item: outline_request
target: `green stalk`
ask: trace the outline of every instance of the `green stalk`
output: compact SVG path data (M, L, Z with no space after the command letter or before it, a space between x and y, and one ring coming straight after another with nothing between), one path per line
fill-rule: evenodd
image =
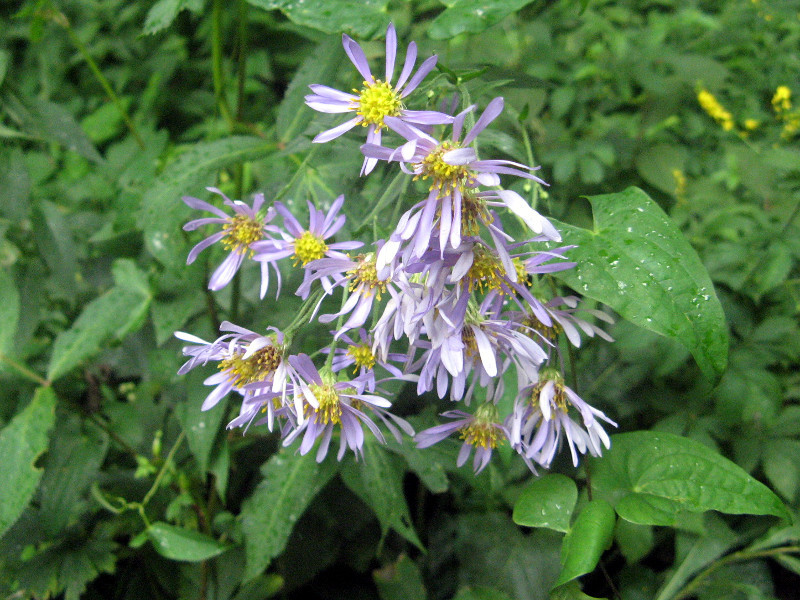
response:
M50 386L50 382L45 379L24 365L15 361L3 353L0 353L0 361L4 362L16 370L28 379L44 387Z
M221 114L231 130L235 127L235 123L228 105L225 90L224 71L222 61L222 18L223 0L214 0L212 10L212 75L216 102Z

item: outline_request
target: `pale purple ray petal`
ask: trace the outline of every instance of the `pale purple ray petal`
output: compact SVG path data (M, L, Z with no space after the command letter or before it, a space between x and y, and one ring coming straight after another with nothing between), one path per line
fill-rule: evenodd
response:
M362 121L362 117L359 116L345 122L338 126L320 133L313 139L313 143L325 143L342 135L354 127Z
M404 98L413 91L421 82L433 69L437 61L437 56L433 55L423 62L415 74L410 80L400 96Z
M342 38L344 49L347 55L367 83L372 83L373 79L367 60L361 47L351 38L344 33Z
M226 232L222 231L212 235L200 242L192 248L187 257L187 265L194 262L201 251L217 242L225 236Z
M235 251L230 253L214 272L210 278L208 288L214 291L218 291L225 287L231 280L238 270L244 258L244 254Z
M402 110L402 116L404 120L414 123L429 125L442 124L448 124L453 122L453 117L437 111L426 111Z
M385 81L390 82L393 76L394 71L397 46L397 38L394 25L391 22L387 30L386 39L386 70Z
M395 90L401 90L411 73L413 69L417 56L417 50L416 43L412 41L408 44L404 66L395 87Z
M394 150L373 144L363 144L360 148L365 157L374 158L390 161Z
M456 224L461 224L461 219L462 195L460 190L456 189L453 194L453 222ZM461 226L455 226L451 228L450 240L452 248L458 248L461 243Z
M328 99L316 96L309 96L311 95L305 97L305 104L316 111L325 113L334 114L352 112L355 110L354 106L348 102L342 102Z
M462 133L463 125L467 114L474 109L475 105L471 105L459 113L454 117L453 124L452 141L458 141Z
M447 152L442 155L442 160L446 163L452 165L466 165L476 160L477 158L474 148L467 147L465 148L458 148Z
M192 231L197 229L205 225L212 224L217 224L226 223L230 221L230 217L223 218L213 217L206 218L202 218L193 220L187 223L183 227L183 231Z
M497 371L496 358L489 339L482 330L482 329L476 326L470 326L474 334L475 340L483 366L489 376L493 377L497 375Z
M185 196L181 198L187 205L194 209L203 210L213 213L224 219L229 219L228 215L220 209L204 201L193 197Z
M419 129L406 123L402 119L395 117L385 117L384 122L388 127L400 135L404 137L409 141L423 139L427 140L434 146L438 144L437 140Z
M338 196L332 204L326 216L322 227L324 231L326 231L331 228L331 224L333 223L337 213L341 208L344 202L344 194ZM336 232L334 231L329 234L331 235ZM339 228L342 226L340 224Z
M201 411L205 411L214 407L231 389L230 383L221 383L210 393L204 401L201 407Z
M337 100L350 102L358 100L357 96L337 90L321 84L313 84L308 87L317 95Z
M504 105L504 101L502 97L497 97L491 101L478 120L463 141L464 145L469 145L477 136L484 129L502 112Z

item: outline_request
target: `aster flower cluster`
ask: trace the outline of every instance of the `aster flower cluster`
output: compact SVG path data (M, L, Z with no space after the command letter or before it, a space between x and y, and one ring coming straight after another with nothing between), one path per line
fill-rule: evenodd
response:
M305 104L322 113L355 113L354 117L314 137L314 143L325 143L361 125L367 129L361 174L369 175L381 161L426 184L427 190L391 227L388 238L369 242L335 239L345 223L343 195L324 212L308 202L308 227L281 201L263 211L264 195L256 195L252 206L222 197L234 216L196 198L183 198L188 205L216 215L187 223L187 231L207 224L223 227L190 251L189 263L204 249L219 241L230 254L211 277L209 287L216 291L229 283L246 257L261 264L261 298L268 292L270 270L276 274L276 290L280 294L282 261L302 270L304 278L295 293L306 302L292 324L282 330L272 327L262 334L225 322L220 337L211 343L186 333L175 334L187 343L181 374L211 361L219 370L204 382L213 388L201 408L210 409L231 391L242 396L240 412L229 427L266 424L270 430L279 431L286 446L298 441L302 455L314 449L320 462L338 437L340 460L348 450L360 455L366 431L383 443L386 431L400 442L405 432L422 449L457 434L463 442L457 461L460 467L471 457L476 473L486 467L496 447L508 443L535 472L535 465L549 468L560 447L566 445L576 466L580 454L598 455L611 444L603 426L616 424L565 385L559 346L561 338L578 348L583 336L612 339L586 317L612 322L603 311L580 310L577 297L548 297L542 276L573 267L558 230L517 193L501 186L501 175L546 185L530 166L508 160L480 159L475 143L479 135L503 112L503 98L492 99L477 119L472 105L454 115L428 110L407 110L405 102L435 66L436 55L424 60L416 71L417 45L410 43L400 75L394 79L398 35L390 24L386 37L385 79L375 79L361 46L345 35L343 48L363 79L363 87L348 94L320 84L312 85ZM442 414L447 422L416 434L407 422L394 414L381 384L391 379L415 383L418 394L432 392L461 406ZM292 337L314 319L333 326L330 345L320 349L326 365L318 367L307 354L292 354ZM530 230L527 239L517 241L505 231L501 217L516 218ZM320 310L325 297L341 294L340 310L328 313ZM501 414L502 401L510 393L515 400L509 414ZM396 136L396 142L386 145L384 133ZM506 391L509 382L516 373L515 389Z

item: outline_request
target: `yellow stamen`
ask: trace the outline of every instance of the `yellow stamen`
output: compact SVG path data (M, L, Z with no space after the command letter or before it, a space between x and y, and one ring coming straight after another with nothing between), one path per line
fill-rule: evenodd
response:
M237 214L227 223L222 227L226 234L221 241L224 248L229 251L234 251L242 254L248 252L252 255L252 251L249 251L249 245L262 239L264 226L263 221L254 219L242 214Z
M497 411L493 404L487 403L477 409L474 420L468 425L459 429L460 438L472 446L493 449L504 442L504 437L501 429L497 427Z
M440 198L449 194L458 189L463 192L468 187L468 182L472 177L472 173L466 166L448 164L443 159L443 155L452 150L460 148L460 145L456 142L445 141L440 144L417 165L421 171L414 179L424 179L432 178L430 190L438 189Z
M502 287L504 280L503 276L505 272L502 264L498 256L483 246L476 245L474 249L474 255L473 262L468 271L467 276L469 283L469 291L471 292L476 288L483 292L491 290L495 290L501 293L505 293Z
M336 424L340 423L341 410L339 394L332 384L324 384L322 385L310 384L310 389L316 398L319 404L318 408L314 409L318 420L325 424Z
M295 251L293 256L295 266L301 264L305 266L311 261L323 258L328 250L328 246L325 243L322 238L313 234L309 231L305 231L300 237L295 240L294 247Z
M265 380L277 369L283 358L283 347L269 345L257 351L244 360L244 352L234 353L231 357L221 360L218 366L220 370L227 372L229 380L233 382L235 386L240 388L248 384Z
M349 346L346 355L352 357L355 365L354 374L360 368L372 369L376 363L376 359L370 347L366 345L353 345Z
M353 91L359 95L358 101L354 103L356 107L356 113L363 118L362 126L375 125L377 130L385 127L384 118L388 116L395 117L400 116L403 107L400 95L389 83L378 79L371 82L363 81L364 88Z
M376 258L374 253L367 253L369 254L357 256L355 260L360 263L353 269L346 272L351 278L350 286L349 288L351 292L360 288L360 292L365 295L370 295L374 293L377 300L381 300L381 294L385 292L387 288L387 280L382 280L378 278L376 264Z

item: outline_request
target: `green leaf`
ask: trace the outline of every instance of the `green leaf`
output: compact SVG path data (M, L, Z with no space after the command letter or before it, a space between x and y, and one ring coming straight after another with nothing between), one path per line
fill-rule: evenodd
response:
M20 300L15 281L8 270L4 269L0 271L0 353L8 355L12 345L17 328L20 314ZM7 368L4 362L0 362L0 372Z
M186 263L186 250L181 227L191 218L192 210L181 201L183 195L197 196L201 194L204 187L212 182L218 169L238 163L262 157L274 148L274 144L257 137L235 136L207 143L199 143L183 153L162 172L151 189L144 196L141 209L139 213L148 251L163 264L177 268Z
M637 154L635 162L637 170L644 180L661 191L671 195L675 194L678 185L675 175L675 171L683 172L687 158L687 153L684 148L667 144L657 144Z
M416 563L405 554L401 554L397 561L382 568L373 571L373 579L376 585L381 600L423 600L427 599L427 593L420 570Z
M230 547L212 538L197 531L189 530L178 527L162 522L155 522L147 530L147 534L155 549L158 553L166 558L173 560L192 562L197 562L218 556Z
M548 600L607 600L590 596L582 592L579 585L576 581L571 581L553 590Z
M699 442L672 434L641 431L612 436L612 447L602 458L591 458L593 487L611 502L621 517L636 523L655 525L671 525L680 511L699 512L714 510L730 514L767 514L787 518L788 514L784 505L775 494L736 465Z
M27 166L25 162L23 153L19 148L7 149L0 149L0 187L3 191L4 200L0 205L0 214L13 222L20 222L27 218L30 210L30 199L31 183Z
M531 3L533 0L444 0L447 8L431 22L428 34L433 39L448 39L463 33L479 33L501 21L505 17Z
M511 600L511 597L504 592L494 589L483 587L466 587L459 590L453 600Z
M279 9L294 23L332 34L344 32L363 38L368 38L385 31L389 21L387 10L388 0L316 0L310 3L303 0L246 0L249 4L265 10Z
M789 501L793 501L800 486L800 470L797 463L797 458L800 454L800 441L787 439L768 440L765 445L762 461L764 473L772 486Z
M577 262L576 268L560 272L557 276L580 293L608 305L635 324L660 334L677 339L692 353L703 372L710 377L717 377L726 369L728 348L728 333L723 311L707 272L694 250L666 214L639 188L628 188L625 192L589 197L594 213L595 229L589 230L558 223L564 242L579 246L568 253L569 259Z
M594 499L582 508L572 528L565 536L562 547L561 559L562 569L556 582L553 587L559 586L582 575L589 573L594 570L603 552L611 545L615 520L614 509L603 499Z
M3 82L7 73L8 67L11 62L11 55L7 50L0 49L0 86Z
M284 143L290 142L303 132L314 115L314 111L305 105L304 96L310 92L308 85L332 80L340 66L345 55L338 38L328 38L318 45L316 49L304 61L293 77L279 106L277 115L276 126L278 138Z
M197 462L200 474L204 475L209 467L209 462L216 438L222 421L226 414L227 403L222 402L208 411L199 410L202 400L207 394L210 388L204 388L201 381L207 376L198 371L196 376L192 372L187 378L187 388L190 392L189 398L178 406L175 412L187 437L190 448Z
M342 468L342 478L346 485L372 509L381 524L384 535L391 527L407 540L422 550L422 545L412 525L408 508L403 492L403 484L404 470L395 456L388 453L379 443L368 438L364 443L363 449L364 461L357 463L351 460Z
M247 562L244 580L249 580L263 572L274 558L282 552L285 547L294 525L316 495L336 473L339 464L330 459L320 464L315 462L313 453L300 455L293 449L283 449L262 466L261 471L264 479L256 488L251 496L243 504L241 514L241 524L245 539Z
M3 483L0 487L0 536L16 521L31 499L42 475L42 470L34 466L36 459L48 448L49 432L54 423L56 397L51 387L42 387L37 390L31 403L10 422L0 433L0 479Z
M153 34L163 30L170 26L177 16L180 11L186 8L188 3L184 0L158 0L150 9L146 17L143 29L143 34Z
M516 524L531 527L545 527L566 533L569 529L570 520L578 497L577 487L573 480L563 475L557 474L547 474L533 481L522 493L514 505L513 514L513 519Z
M131 261L121 260L115 264L114 275L118 282L113 288L90 303L84 310L70 329L60 332L55 341L47 375L49 381L54 381L65 374L85 360L99 352L111 340L120 341L142 325L150 304L151 296L145 293L144 283L140 277L133 274Z

